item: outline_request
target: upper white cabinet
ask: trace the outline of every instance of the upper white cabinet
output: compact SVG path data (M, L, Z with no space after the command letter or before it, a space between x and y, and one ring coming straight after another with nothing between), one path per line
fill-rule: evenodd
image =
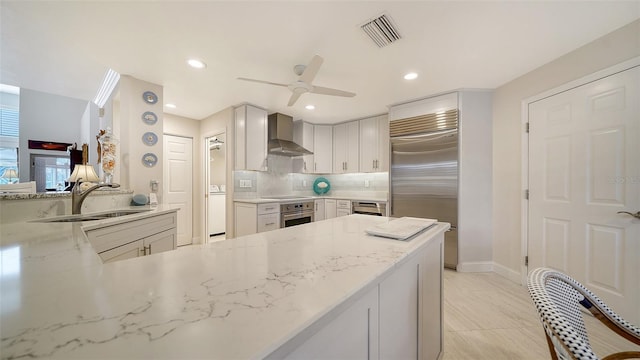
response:
M293 136L294 142L308 150L314 152L314 125L301 121L294 121L294 132ZM314 173L314 154L312 154L293 158L293 167L295 172L304 173Z
M358 164L359 160L359 125L357 120L333 126L333 173L343 173L358 172L359 168Z
M243 105L235 109L235 138L236 142L235 151L235 170L248 170L267 171L267 148L268 134L267 111L250 105Z
M313 126L314 160L313 173L332 173L333 143L332 125L315 125Z
M360 172L379 172L388 171L389 167L389 126L388 117L386 114L370 118L359 120L359 134L360 157L359 166Z

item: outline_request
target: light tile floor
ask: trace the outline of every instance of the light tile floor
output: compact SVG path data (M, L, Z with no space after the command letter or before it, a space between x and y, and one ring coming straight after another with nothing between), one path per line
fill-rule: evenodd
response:
M444 278L444 360L472 359L476 360L485 359L497 360L502 359L550 359L543 331L533 304L526 288L494 273L461 273L445 269ZM636 346L616 335L595 319L586 314L585 320L593 349L601 357L621 350L633 350L640 351L640 346Z

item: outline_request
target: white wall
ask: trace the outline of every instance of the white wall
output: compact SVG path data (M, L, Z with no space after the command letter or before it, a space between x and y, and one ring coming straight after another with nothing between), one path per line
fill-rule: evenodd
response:
M200 121L200 134L201 140L205 137L209 137L224 132L226 135L226 153L227 157L226 164L226 182L227 186L226 207L226 237L230 238L234 237L234 217L233 198L232 194L233 188L233 176L235 152L234 115L234 107L229 107ZM200 174L204 173L205 165L202 157L198 163L200 166ZM201 209L204 207L204 196L200 196L197 206ZM209 185L205 184L200 186L201 191L207 191ZM201 152L208 151L205 146L200 145ZM204 231L204 226L201 226L200 232L205 236ZM205 216L201 213L199 217L203 218ZM200 179L205 177L201 174Z
M202 230L202 206L200 201L202 197L201 186L202 177L201 169L199 165L201 161L202 155L199 150L201 149L200 140L200 122L196 120L165 113L163 114L164 120L163 129L163 133L169 135L175 135L193 138L193 155L192 164L193 168L192 175L193 176L192 183L192 226L193 224L192 234L194 243L199 243Z
M113 129L114 134L120 141L118 160L114 176L114 182L120 183L123 188L130 189L135 193L149 193L151 189L150 184L151 180L156 180L159 184L157 193L159 201L162 202L163 184L163 92L162 86L136 79L130 76L123 75L120 79L118 94L119 101L114 101L114 105L119 109L114 110ZM142 142L142 135L148 131L153 131L158 137L158 142L150 148ZM142 162L143 155L149 152L155 154L158 159L157 164L153 167L145 167ZM152 126L142 121L142 114L147 111L152 111L158 116L158 121ZM146 91L152 91L157 95L158 101L154 104L149 104L143 100L142 94Z
M51 141L51 142L78 143L78 148L81 149L81 122L87 108L88 101L50 94L23 88L20 94L20 122L19 127L20 149L19 154L20 182L29 182L30 170L30 154L34 153L67 156L67 151L56 151L34 150L28 149L28 140Z
M521 121L521 106L523 100L566 83L640 55L640 19L559 58L496 89L494 94L493 109L494 116L493 131L493 224L494 231L493 248L493 258L497 271L519 282L522 262L521 235L521 205L523 194L521 187L521 155L521 139L523 132Z

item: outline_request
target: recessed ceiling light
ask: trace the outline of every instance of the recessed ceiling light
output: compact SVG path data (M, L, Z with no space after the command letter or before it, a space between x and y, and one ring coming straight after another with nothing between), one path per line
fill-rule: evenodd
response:
M171 103L168 103L164 105L166 106L166 107L174 109L176 108L176 105Z
M305 108L309 110L314 110L315 108L315 106L313 105L306 105Z
M196 69L201 69L206 68L206 64L200 60L196 59L189 59L187 62L190 66Z
M410 72L412 73L407 73L404 77L405 80L413 80L417 78L418 76L418 74L414 72Z

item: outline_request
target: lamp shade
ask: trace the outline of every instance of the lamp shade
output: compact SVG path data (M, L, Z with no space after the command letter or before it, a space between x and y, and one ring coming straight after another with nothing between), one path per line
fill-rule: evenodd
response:
M3 174L2 177L2 178L6 178L11 179L18 178L18 175L15 169L6 169Z
M81 182L95 182L100 181L92 165L83 165L77 164L74 169L68 180L70 182L78 182L81 178Z

